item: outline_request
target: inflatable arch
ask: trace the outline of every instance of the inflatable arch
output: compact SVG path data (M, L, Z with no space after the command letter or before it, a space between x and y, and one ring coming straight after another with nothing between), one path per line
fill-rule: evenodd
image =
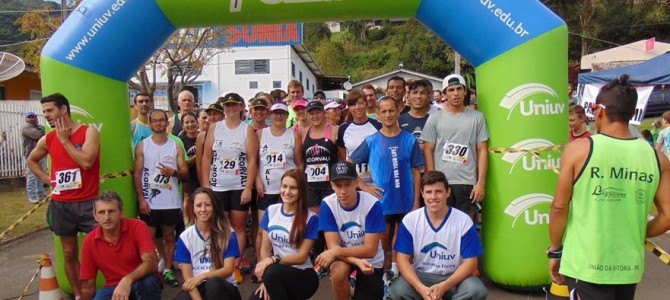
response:
M127 80L177 28L220 25L385 18L416 18L432 30L475 66L480 109L486 117L491 138L489 142L492 147L536 148L564 144L567 140L567 28L564 22L538 1L482 0L194 0L188 1L157 0L87 0L78 6L45 46L41 60L43 95L61 91L73 104L73 120L95 125L101 132L101 173L112 173L132 169L129 125ZM548 210L557 177L547 165L557 165L560 152L543 151L538 155L527 153L490 154L483 228L485 253L484 260L488 276L497 284L517 289L532 289L550 282L544 252L548 244ZM106 180L100 188L118 191L126 203L128 215L135 215L135 198L131 177ZM71 289L61 269L58 276L64 290Z

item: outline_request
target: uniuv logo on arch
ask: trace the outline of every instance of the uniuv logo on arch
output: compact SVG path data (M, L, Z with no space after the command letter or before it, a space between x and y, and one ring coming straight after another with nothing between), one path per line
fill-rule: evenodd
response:
M560 153L557 151L547 151L543 150L538 153L539 158L529 152L516 152L506 153L502 156L502 160L510 164L509 173L511 175L517 170L522 170L528 172L545 171L560 168ZM544 139L534 138L521 141L511 146L511 148L530 150L555 146L554 142Z
M500 103L500 106L509 110L507 117L508 122L512 117L527 117L553 115L560 115L564 112L566 104L559 100L558 94L550 87L544 84L536 83L528 83L516 87L506 93Z

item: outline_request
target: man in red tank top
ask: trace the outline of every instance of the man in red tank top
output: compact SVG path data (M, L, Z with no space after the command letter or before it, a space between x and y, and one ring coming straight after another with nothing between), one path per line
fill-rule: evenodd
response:
M75 297L80 296L77 232L89 233L97 225L93 215L94 201L98 194L100 165L99 160L99 133L94 127L78 124L71 119L69 102L65 96L57 93L45 97L40 101L44 115L52 130L40 139L28 158L28 166L33 173L44 182L50 184L52 188L51 200L47 210L47 221L55 235L60 237L63 249L65 271ZM47 154L51 156L50 175L40 168L39 163Z

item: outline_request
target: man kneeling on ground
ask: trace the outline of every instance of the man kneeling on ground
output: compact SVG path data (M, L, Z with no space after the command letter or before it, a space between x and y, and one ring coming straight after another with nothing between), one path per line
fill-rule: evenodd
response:
M105 191L95 201L94 216L99 225L85 238L82 248L80 276L82 292L80 300L125 299L161 299L162 286L160 278L157 273L157 264L158 260L155 246L146 224L142 221L137 219L123 218L123 204L118 194L111 191ZM105 277L104 287L96 292L96 276L99 269Z
M425 207L409 213L403 218L394 247L397 252L397 266L401 275L390 287L389 299L471 299L475 300L486 299L487 291L480 279L472 275L477 267L477 259L483 252L475 227L468 215L447 205L450 190L448 182L444 174L438 171L429 171L422 177L421 190L425 203Z

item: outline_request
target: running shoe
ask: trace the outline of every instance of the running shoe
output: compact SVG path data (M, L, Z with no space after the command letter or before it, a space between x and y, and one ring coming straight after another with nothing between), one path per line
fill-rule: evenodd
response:
M239 264L240 271L244 274L250 274L253 269L246 257L242 257L240 260L240 266Z
M163 273L163 278L166 284L173 287L178 287L179 285L179 283L176 278L172 270L168 269L166 269Z
M234 270L234 277L236 281L238 284L242 284L244 280L244 278L241 272L239 267L235 267Z

